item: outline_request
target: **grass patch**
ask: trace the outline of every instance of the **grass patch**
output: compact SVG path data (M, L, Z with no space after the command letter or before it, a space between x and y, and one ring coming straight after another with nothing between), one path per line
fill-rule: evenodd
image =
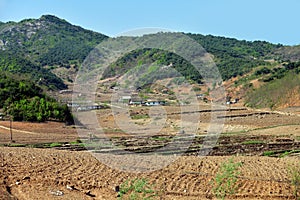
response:
M24 144L12 143L9 144L5 146L10 147L25 147L28 145Z
M264 141L256 140L251 140L249 141L245 141L241 143L247 145L258 144L265 144L265 142Z
M129 180L128 180L121 184L120 187L118 194L119 199L125 199L136 200L143 199L148 200L152 199L157 196L157 192L153 189L153 185L150 185L147 180L143 178L141 179L135 178L137 179Z
M150 138L152 139L150 140L163 141L169 141L170 139L171 138L160 136L155 136Z
M264 153L263 151L263 156L272 156L276 153L273 151L265 151Z
M53 148L54 147L60 147L64 144L56 142L55 142L54 143L50 143L49 146L49 147Z
M82 142L82 141L78 139L76 141L70 142L71 145L75 145L83 143Z
M300 163L299 161L296 165L292 166L289 167L289 171L287 172L289 172L290 182L293 187L293 192L295 199L300 199L297 197L299 197L300 181Z
M280 156L280 158L285 157L291 154L296 153L300 153L300 149L299 150L295 150L285 151L284 153L280 154L279 158Z
M242 165L242 163L240 162L234 162L232 158L229 161L222 163L212 183L214 187L213 188L213 192L215 196L219 199L225 199L226 195L231 195L235 193L238 187L236 183L237 183L239 172L240 174L239 169Z
M82 147L83 146L87 148L90 148L99 149L107 147L112 147L112 144L97 142L95 143L82 143Z

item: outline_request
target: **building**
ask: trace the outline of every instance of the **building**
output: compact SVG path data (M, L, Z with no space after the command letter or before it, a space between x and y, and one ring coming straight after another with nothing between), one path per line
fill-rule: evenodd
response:
M155 106L164 105L162 106L166 105L166 102L164 101L154 101L153 100L149 101L144 102L144 104L142 105L149 106Z
M141 99L137 98L133 98L129 100L129 105L142 105L144 103Z

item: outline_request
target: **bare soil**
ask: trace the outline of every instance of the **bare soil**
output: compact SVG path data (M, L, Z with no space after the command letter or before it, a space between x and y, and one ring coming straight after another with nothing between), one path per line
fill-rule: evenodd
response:
M128 179L139 178L146 178L154 187L158 194L157 199L214 199L211 182L215 176L222 162L226 161L233 157L236 162L243 162L238 180L238 192L227 199L293 199L292 188L288 171L289 166L299 163L299 153L292 154L282 158L262 156L265 151L281 152L276 155L281 155L288 151L299 150L300 130L300 118L297 114L252 110L242 108L228 110L217 113L220 118L224 120L224 127L216 145L208 156L204 157L195 156L198 150L188 152L182 156L177 156L177 160L164 168L152 172L142 173L126 172L111 168L100 162L90 153L86 151L57 150L69 148L46 149L11 147L0 147L0 199L110 199L117 199L117 194L114 189ZM179 107L165 107L168 116L167 124L155 138L144 137L136 138L122 131L114 119L118 118L123 119L123 115L116 116L109 110L101 110L96 112L99 122L104 129L106 136L115 144L128 151L145 150L145 147L152 147L159 144L164 145L180 131L179 126L181 112ZM35 123L13 122L12 127L14 144L30 144L60 142L71 142L77 140L79 136L75 127L69 127L57 122ZM212 114L209 105L204 105L201 109L192 111L201 114L196 139L192 144L191 149L197 147L201 148L202 139L207 133ZM0 121L0 144L4 145L10 143L10 123L6 121ZM150 111L144 107L132 107L130 113L145 115ZM132 119L138 125L148 124L151 118ZM108 155L126 162L127 157L116 152ZM160 156L176 156L171 150L168 154L157 155L158 161ZM63 192L63 196L57 196L58 192ZM182 114L189 115L190 111ZM151 168L151 163L146 167ZM79 150L74 148L69 150Z
M90 154L86 152L73 152L48 149L11 148L2 147L0 155L2 156L0 175L2 178L2 190L13 199L13 196L19 199L116 199L117 194L114 190L115 186L119 185L127 179L140 178L146 178L155 188L162 199L212 199L212 187L210 182L216 174L221 163L230 158L225 156L203 157L186 156L180 157L175 162L163 169L148 173L127 173L112 169L101 163ZM274 158L251 156L253 157L246 157L240 156L233 159L243 163L240 172L238 184L239 188L236 195L230 196L230 199L292 199L292 188L290 184L287 170L289 165L296 164L300 160L296 158ZM56 196L52 193L56 191L62 191L64 196ZM67 185L73 188L73 190L68 190Z

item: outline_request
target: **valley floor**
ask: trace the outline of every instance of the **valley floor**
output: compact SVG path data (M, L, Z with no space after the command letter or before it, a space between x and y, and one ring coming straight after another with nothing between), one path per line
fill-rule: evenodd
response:
M289 167L299 165L300 116L292 114L243 109L228 110L225 114L219 113L219 117L225 118L223 130L216 145L208 156L202 157L196 156L191 152L181 156L168 152L164 155L155 155L154 162L158 163L165 159L174 159L166 166L155 170L151 168L154 163L148 162L146 157L141 156L136 164L130 159L130 155L106 154L108 161L114 159L121 162L115 162L116 169L98 160L92 155L100 155L104 150L109 153L111 149L106 146L101 146L100 153L95 150L94 154L84 150L79 144L73 144L79 137L75 127L69 127L57 122L35 123L13 122L12 130L14 143L10 143L10 125L8 121L0 121L0 199L18 199L23 200L34 199L117 199L115 188L128 180L145 178L157 193L156 199L214 199L212 183L222 163L231 159L242 163L237 183L237 193L228 197L228 199L268 199L294 199L292 186L290 182ZM101 110L96 112L99 122L105 129L106 134L116 145L124 150L133 151L137 149L146 151L158 145L166 145L169 141L170 134L178 131L177 127L180 117L176 113L179 109L172 107L165 108L170 114L168 124L159 136L155 138L131 138L123 132L118 130L113 120L114 116L109 110ZM210 112L202 111L210 108L204 108L200 113L200 124L197 134L198 139L192 146L201 148L201 137L206 134L211 116ZM146 163L144 167L147 172L127 172L119 169L128 164L133 169L140 163ZM144 116L148 111L143 107L131 108L134 115ZM148 118L134 119L135 124L147 123ZM51 144L41 148L32 148L32 145ZM115 117L123 118L121 114Z
M180 157L174 162L165 168L153 172L143 173L128 173L119 171L111 168L101 163L90 154L86 152L73 152L49 149L40 149L1 147L0 150L1 168L0 173L1 181L0 188L3 199L40 199L116 199L118 194L114 191L115 187L119 185L128 179L139 178L146 178L158 192L161 199L213 199L211 182L222 162L227 161L230 157L222 156L212 156L204 157L186 156ZM230 196L230 199L293 199L292 193L293 189L289 182L288 167L294 165L299 162L299 158L274 158L253 156L251 157L238 156L233 158L235 161L243 162L238 180L238 186L237 194ZM53 194L58 191L63 192L63 196L57 196ZM74 189L72 190L67 189L68 185Z

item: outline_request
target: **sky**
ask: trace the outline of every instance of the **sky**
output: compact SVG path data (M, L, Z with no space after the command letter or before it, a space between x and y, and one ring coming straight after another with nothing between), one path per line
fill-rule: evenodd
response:
M0 21L4 22L11 21L18 21L28 18L38 18L44 14L51 14L68 21L73 24L111 36L115 36L121 33L135 29L151 27L167 29L174 31L216 35L230 37L252 41L257 40L265 40L276 44L295 45L300 44L300 17L299 13L300 7L300 0L0 0Z

